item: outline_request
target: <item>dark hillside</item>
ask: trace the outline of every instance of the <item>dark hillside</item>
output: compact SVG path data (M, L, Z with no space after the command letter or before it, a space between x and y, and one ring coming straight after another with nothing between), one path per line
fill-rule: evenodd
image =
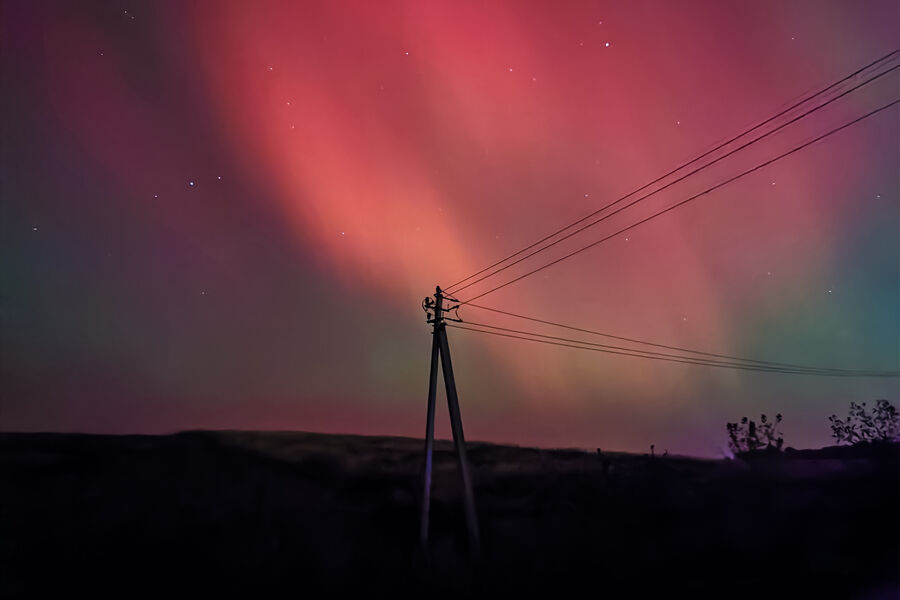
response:
M366 597L398 597L421 593L507 596L552 593L567 598L584 589L594 596L739 597L897 597L900 559L900 484L897 446L786 452L783 456L720 461L472 444L470 448L484 548L481 563L470 566L452 445L437 444L431 552L426 556L416 550L422 441L413 439L271 432L190 432L169 436L103 436L56 434L0 434L0 598L19 598L52 595L181 596L284 595L318 597L359 593Z

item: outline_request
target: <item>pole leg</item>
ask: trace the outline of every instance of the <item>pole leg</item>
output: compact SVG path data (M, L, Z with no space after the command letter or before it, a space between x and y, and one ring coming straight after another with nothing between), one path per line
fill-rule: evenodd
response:
M440 355L451 423L452 432L463 485L466 516L472 553L477 557L480 547L480 536L474 502L474 495L468 467L464 436L450 354L445 328L441 326L436 333L440 344Z
M429 526L433 446L435 413L439 344L437 332L433 336L430 372L426 424L423 499L421 518L420 541L423 547L427 546Z

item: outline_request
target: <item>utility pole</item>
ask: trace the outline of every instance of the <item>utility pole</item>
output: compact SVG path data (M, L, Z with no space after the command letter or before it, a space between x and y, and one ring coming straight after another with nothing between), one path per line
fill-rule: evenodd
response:
M430 368L426 427L424 483L420 538L423 549L428 543L433 456L434 423L439 357L443 374L455 451L462 481L466 517L471 551L474 556L478 555L480 548L480 538L474 502L474 495L468 465L463 429L445 324L445 320L460 321L445 316L446 312L459 306L445 307L444 301L459 302L455 299L445 297L440 287L436 287L434 299L425 298L423 306L427 316L426 322L433 324L432 350Z

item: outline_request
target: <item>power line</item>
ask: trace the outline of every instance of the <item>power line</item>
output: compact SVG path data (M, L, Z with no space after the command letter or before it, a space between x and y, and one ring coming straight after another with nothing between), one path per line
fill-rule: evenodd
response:
M637 344L720 359L772 366L797 369L807 369L840 372L852 372L853 370L824 367L815 367L807 365L795 364L776 361L768 361L746 358L723 354L703 351L646 341L582 328L531 317L480 305L470 303L465 306L476 308L525 320L589 334ZM465 322L478 325L467 320Z
M576 235L581 232L598 224L650 197L721 161L792 124L797 121L827 106L850 93L898 69L900 65L896 65L889 69L871 77L836 96L798 115L775 128L751 140L715 159L650 192L607 214L524 256L456 289L451 293L457 293L470 287L507 269ZM625 196L607 205L595 212L592 216L618 203L629 196Z
M598 214L604 210L638 193L671 175L719 150L744 136L787 114L816 97L827 93L878 64L886 61L900 52L899 48L858 69L852 73L783 110L741 133L718 145L663 175L651 181L610 203L548 235L534 243L445 288L449 291L453 288L521 254L576 225Z
M459 303L464 305L532 275L621 234L686 204L700 197L727 185L743 177L778 161L827 137L898 104L900 100L895 100L859 117L830 130L773 158L758 164L703 191L651 215L598 240L580 248L515 278ZM612 214L628 208L631 204L619 209Z
M790 369L783 369L775 367L758 366L712 361L707 361L703 359L693 359L689 357L678 357L660 356L640 351L621 351L598 346L602 346L583 342L576 342L581 345L553 341L551 336L538 336L542 337L550 337L551 339L537 339L537 337L528 337L450 324L445 326L490 335L576 349L669 362L749 371L818 376L841 377L899 377L900 373L888 372L868 372L861 374L853 374L828 371L817 371ZM528 335L539 335L522 332Z
M637 355L655 356L688 360L700 364L710 364L735 366L743 363L710 359L690 357L680 355L602 344L573 339L547 335L486 324L467 321L466 324L501 331L526 335L558 341L588 346L635 353ZM830 370L814 368L800 368L783 366L768 366L758 365L759 368L797 372L830 372Z
M841 370L813 367L801 367L793 365L752 365L736 362L685 356L596 343L524 331L468 321L467 324L506 332L526 335L563 342L635 353L637 355L643 355L682 359L691 361L697 364L723 365L730 366L751 366L756 368L797 373L828 374L861 377L879 377L900 376L900 372L896 372L865 370Z

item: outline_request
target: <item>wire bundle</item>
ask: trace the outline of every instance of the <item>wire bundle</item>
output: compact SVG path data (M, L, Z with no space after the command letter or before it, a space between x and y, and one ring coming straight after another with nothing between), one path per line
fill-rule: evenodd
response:
M898 377L899 371L837 369L743 358L622 337L544 320L473 304L474 301L566 260L726 186L900 103L900 99L895 99L723 180L701 191L527 271L461 301L460 305L494 312L535 322L628 342L634 347L601 344L484 324L467 322L470 327L451 325L455 328L514 339L607 353L680 363L745 370L808 375L845 377ZM669 188L744 150L860 89L900 69L900 50L894 50L812 94L804 97L784 109L659 177L446 288L447 293L456 295L585 231ZM699 164L688 171L626 203L622 203L692 166ZM714 154L754 133L759 134L713 158ZM671 352L644 350L642 346L663 349Z

